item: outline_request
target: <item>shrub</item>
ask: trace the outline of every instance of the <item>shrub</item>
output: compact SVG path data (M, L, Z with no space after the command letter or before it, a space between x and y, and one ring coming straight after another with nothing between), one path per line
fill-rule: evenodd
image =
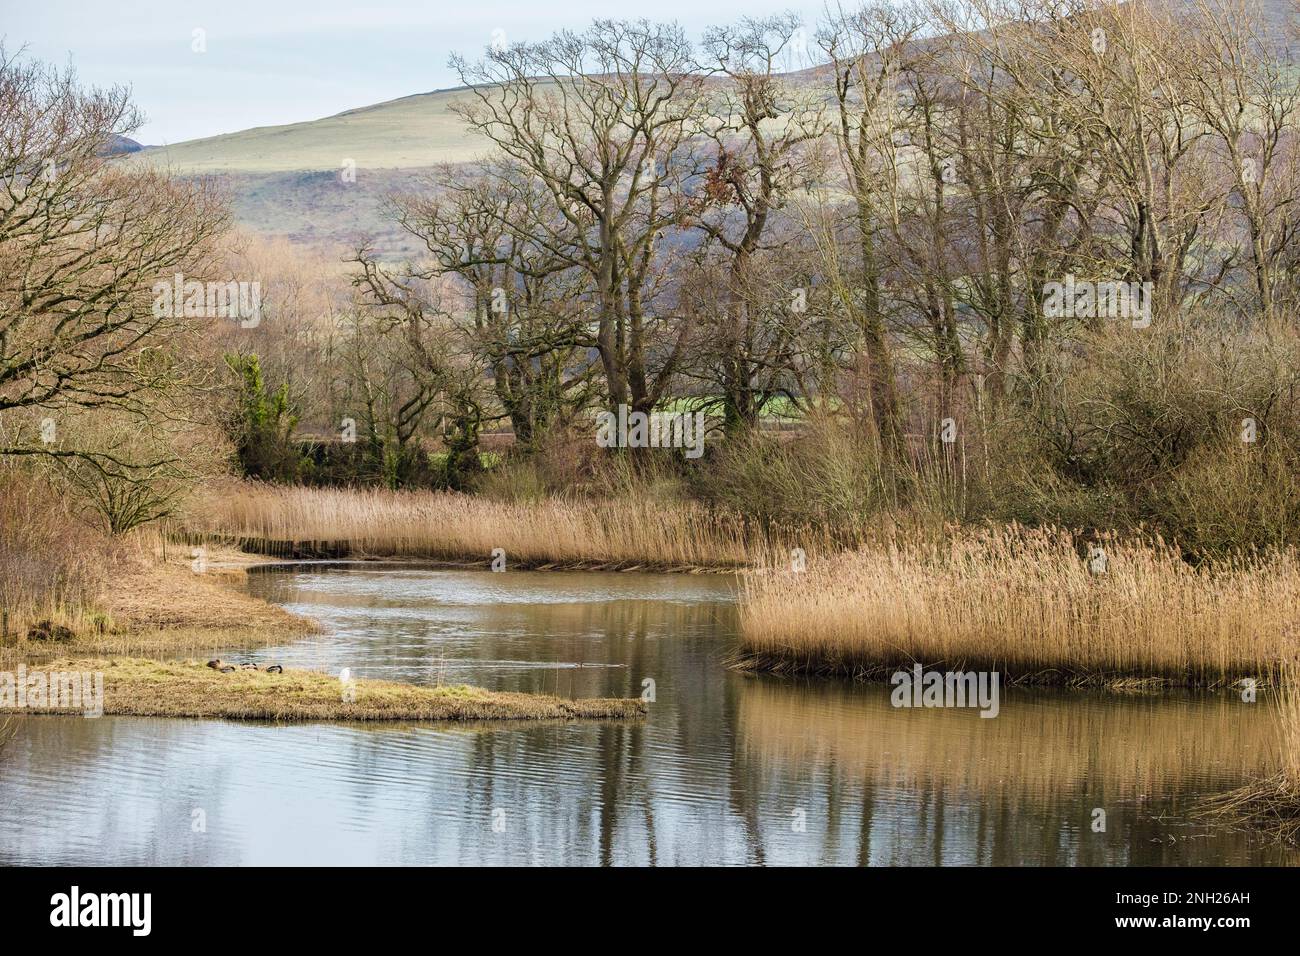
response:
M237 408L228 427L242 471L246 476L274 482L289 483L298 479L302 470L302 457L291 435L299 419L290 401L288 385L284 383L273 391L268 391L257 354L228 354L225 359L228 366L238 379Z

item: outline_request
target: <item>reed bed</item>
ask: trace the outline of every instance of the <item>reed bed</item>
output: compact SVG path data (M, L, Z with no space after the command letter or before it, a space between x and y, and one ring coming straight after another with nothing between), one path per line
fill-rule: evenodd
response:
M634 498L606 501L551 499L527 503L505 502L447 492L295 488L245 484L230 493L212 495L190 520L186 529L256 549L269 543L319 544L322 552L414 557L455 561L490 561L495 549L503 549L508 567L572 567L633 569L712 570L751 566L773 553L772 536L738 514L718 511L690 502Z
M1289 661L1280 671L1280 687L1275 699L1276 736L1277 749L1271 774L1208 802L1204 809L1210 815L1225 817L1246 825L1269 833L1286 842L1295 843L1300 836L1300 666Z
M1151 679L1180 685L1217 686L1250 676L1267 680L1296 653L1295 608L1300 605L1300 561L1294 551L1244 557L1195 568L1162 541L1103 540L1104 571L1073 534L1057 531L1011 527L959 533L939 542L901 536L888 545L810 561L806 572L770 571L747 575L741 602L741 666L762 670L882 678L901 665L996 670L1007 680L1071 684L1106 683Z

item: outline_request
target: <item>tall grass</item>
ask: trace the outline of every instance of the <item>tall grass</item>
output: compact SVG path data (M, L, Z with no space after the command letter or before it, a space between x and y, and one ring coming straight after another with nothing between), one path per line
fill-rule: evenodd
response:
M115 544L77 518L66 501L52 491L46 482L32 479L30 475L9 473L0 475L0 610L11 642L34 622L47 620L76 629L92 611L95 598L104 586L116 549Z
M1279 757L1280 770L1300 797L1300 667L1293 662L1286 669L1279 699L1278 720L1281 732L1279 736L1281 749Z
M719 569L743 567L773 555L777 533L759 528L736 513L711 509L691 502L627 497L612 501L545 499L533 501L505 502L447 492L291 488L245 484L233 492L213 495L191 520L189 530L231 536L246 544L262 542L327 542L343 544L357 554L488 561L497 547L504 550L508 566L557 566L622 568Z
M1195 568L1162 541L1102 540L1106 569L1099 573L1072 534L1013 526L994 530L958 532L942 542L901 534L887 547L869 548L811 562L805 574L775 571L748 575L741 612L743 662L758 669L877 677L911 664L1001 671L1006 678L1066 683L1108 682L1135 678L1161 678L1177 684L1214 686L1249 676L1268 676L1296 651L1294 609L1300 602L1300 559L1293 550L1230 560Z
M1210 815L1225 816L1293 843L1300 837L1300 667L1293 659L1280 669L1280 689L1275 699L1276 739L1279 750L1274 756L1275 771L1271 774L1208 802L1203 809Z

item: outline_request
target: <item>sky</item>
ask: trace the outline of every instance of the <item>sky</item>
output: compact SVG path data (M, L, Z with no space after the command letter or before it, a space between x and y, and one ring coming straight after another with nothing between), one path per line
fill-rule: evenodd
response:
M147 122L133 137L146 145L159 145L250 128L309 120L403 96L458 85L446 62L455 51L473 59L495 41L537 41L560 29L580 29L596 17L626 17L679 22L696 39L705 26L791 10L800 16L811 34L824 3L818 0L727 0L624 0L623 4L600 0L437 0L365 4L329 0L0 0L0 39L10 55L23 47L29 57L75 67L83 84L90 86L130 85Z

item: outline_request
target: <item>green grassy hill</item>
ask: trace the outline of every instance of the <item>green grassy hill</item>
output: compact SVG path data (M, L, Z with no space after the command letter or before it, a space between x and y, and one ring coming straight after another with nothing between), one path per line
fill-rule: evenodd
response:
M145 150L133 156L132 162L159 162L185 174L302 172L339 171L346 159L355 161L359 177L363 170L426 167L441 163L467 161L485 152L481 139L471 136L448 106L471 96L464 88L413 95L316 120L280 126L262 127Z
M415 243L382 213L385 194L410 188L436 164L468 162L488 152L484 140L471 135L448 107L473 95L463 88L409 96L312 121L253 129L144 150L123 158L123 162L160 164L181 175L214 176L230 190L238 223L255 231L309 245L333 248L352 245L361 235L372 237L385 257L402 258L419 253ZM347 159L355 163L355 182L346 182L340 175Z

